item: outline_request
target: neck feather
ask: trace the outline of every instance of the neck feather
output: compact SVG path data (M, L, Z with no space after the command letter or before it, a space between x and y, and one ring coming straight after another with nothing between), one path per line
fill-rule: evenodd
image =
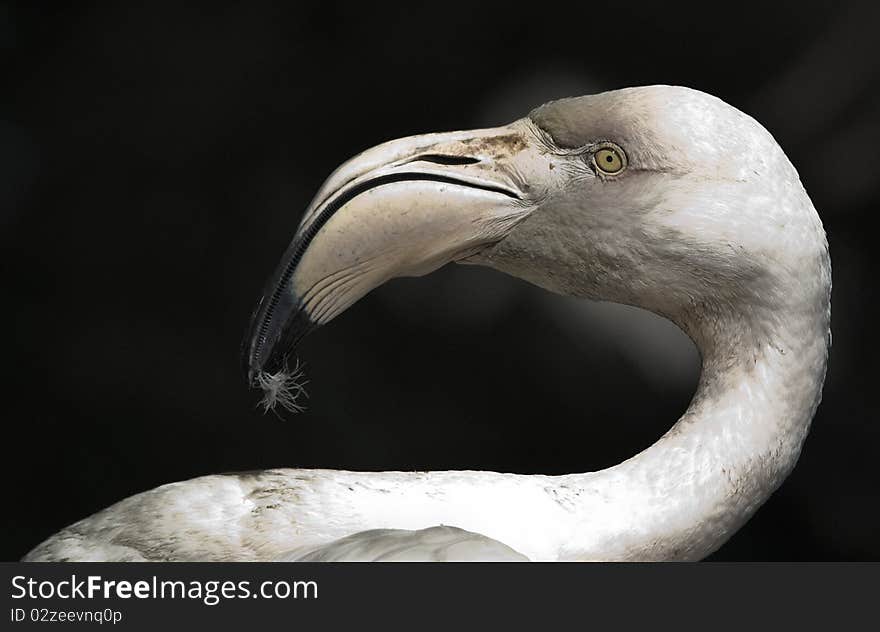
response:
M699 559L716 550L756 511L793 469L820 398L825 372L829 331L829 285L810 292L813 299L790 303L784 310L741 310L738 315L704 318L696 325L688 318L677 322L696 342L703 358L703 367L697 391L687 411L662 438L643 452L616 466L598 472L562 477L562 486L571 486L582 498L575 538L562 550L562 559L644 560ZM826 259L818 281L829 278Z

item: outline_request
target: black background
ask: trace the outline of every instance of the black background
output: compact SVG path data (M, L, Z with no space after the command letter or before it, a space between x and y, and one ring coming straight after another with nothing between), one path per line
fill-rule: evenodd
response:
M315 190L336 165L366 147L404 135L507 123L548 99L641 84L681 84L711 92L757 118L774 134L795 164L827 228L834 267L833 349L824 398L797 470L753 519L712 560L878 560L876 353L878 308L873 222L880 193L880 43L880 11L868 3L658 3L603 2L504 4L322 3L152 4L0 5L0 237L2 265L4 531L0 559L15 560L52 532L135 492L200 474L280 466L385 469L477 468L528 473L562 473L607 467L650 445L686 407L698 374L697 352L675 326L635 310L557 297L488 270L453 265L426 278L397 280L373 293L301 346L311 396L309 412L282 420L260 414L239 373L238 350L252 308Z

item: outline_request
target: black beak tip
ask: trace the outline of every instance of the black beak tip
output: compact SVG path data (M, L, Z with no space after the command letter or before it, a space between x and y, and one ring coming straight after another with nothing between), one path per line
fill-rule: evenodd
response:
M254 346L251 341L250 336L244 339L242 346L240 360L242 375L249 386L254 386L257 375L261 372L261 366L255 360L253 352Z
M242 373L249 386L253 387L257 385L259 375L263 373L276 373L285 369L288 357L293 353L302 339L317 327L300 304L289 310L276 311L272 314L267 314L262 310L263 300L254 312L248 332L243 340L241 352L241 365ZM279 316L285 313L290 314L283 324Z
M259 355L258 350L260 346L260 324L263 318L263 309L264 297L261 297L249 320L249 324L241 343L239 356L242 374L249 386L255 385L255 379L260 372L262 367L258 359Z

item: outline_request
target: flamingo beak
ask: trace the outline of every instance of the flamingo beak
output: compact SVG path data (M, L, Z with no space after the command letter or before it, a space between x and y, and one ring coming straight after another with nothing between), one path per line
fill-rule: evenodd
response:
M392 141L367 150L339 167L327 180L310 205L298 229L266 287L253 316L243 347L243 369L251 386L259 383L259 377L285 369L287 356L308 332L334 318L371 290L394 277L426 275L449 262L462 260L501 240L534 209L541 192L534 185L537 170L546 173L549 156L524 119L507 126L476 131L420 135Z

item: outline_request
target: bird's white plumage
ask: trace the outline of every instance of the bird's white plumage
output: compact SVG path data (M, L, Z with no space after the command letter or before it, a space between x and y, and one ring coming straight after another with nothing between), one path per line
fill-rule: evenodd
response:
M307 553L282 557L280 561L324 562L341 561L436 561L440 562L455 561L529 561L525 557L504 544L481 535L453 527L438 526L419 530L378 529L357 533L320 546Z
M618 91L549 105L501 132L481 133L479 141L491 149L475 149L483 166L503 151L515 149L521 161L504 174L504 183L534 195L507 204L516 211L487 213L499 196L485 190L474 196L481 214L472 224L480 231L489 217L517 218L499 228L505 238L466 252L472 262L489 265L559 293L626 303L654 311L676 322L697 344L704 362L692 405L656 444L623 463L602 471L558 476L504 474L489 472L352 472L328 470L280 470L204 477L163 486L124 500L59 532L30 552L28 560L202 560L507 558L521 555L533 560L696 560L714 551L752 515L793 469L820 397L826 362L830 313L830 265L823 227L791 164L766 130L745 115L711 96L687 89L659 86ZM353 294L346 298L321 289L330 301L320 314L332 313L390 275L396 259L387 242L394 231L373 231L356 205L378 204L376 195L356 198L334 222L303 266L306 270L361 269L344 245L361 231L372 254L370 284L353 272L346 277ZM337 171L316 199L303 225L313 220L322 199L391 158L468 137L461 133L382 145ZM579 135L592 139L602 134L627 150L628 173L617 179L602 179L577 162ZM387 186L390 197L435 196L448 191L448 183ZM307 283L304 294L329 273L323 271ZM460 253L452 244L426 250ZM455 240L466 223L458 216ZM555 151L546 137L567 148Z

